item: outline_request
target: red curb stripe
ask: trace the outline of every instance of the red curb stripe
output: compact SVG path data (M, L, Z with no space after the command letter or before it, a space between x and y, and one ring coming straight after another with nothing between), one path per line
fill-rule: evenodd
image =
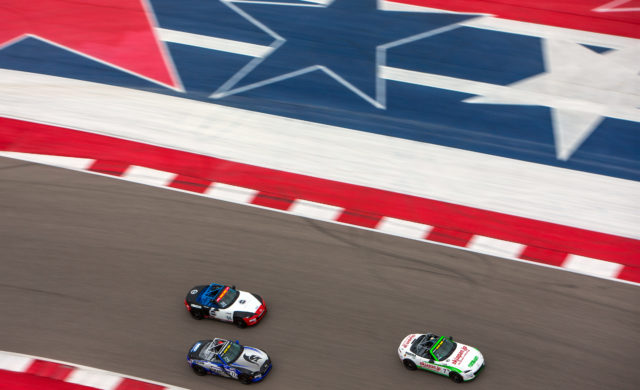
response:
M293 198L289 197L283 197L279 195L263 192L259 192L254 198L251 202L252 204L275 209L282 210L288 210L291 206L294 200Z
M165 387L157 384L140 382L141 381L133 380L128 378L124 378L123 381L113 390L160 390L165 389Z
M96 390L96 388L75 384L41 376L4 370L0 370L0 389L7 390L91 390Z
M473 235L472 233L451 229L442 228L436 226L431 230L426 239L431 241L435 241L448 244L462 247L466 247L466 246Z
M177 175L169 185L169 187L197 193L204 193L209 187L213 183L209 180L203 179L182 175Z
M59 380L65 380L74 369L73 367L53 362L46 361L42 360L34 360L27 370L25 372L27 373Z
M520 256L521 259L532 261L554 266L561 266L565 260L568 254L567 252L562 252L551 249L532 246L527 246Z
M360 211L352 210L345 209L341 214L336 221L353 225L369 228L375 228L381 220L382 215L376 214L372 214Z
M130 165L127 163L120 161L97 160L87 169L94 172L116 176L121 176Z

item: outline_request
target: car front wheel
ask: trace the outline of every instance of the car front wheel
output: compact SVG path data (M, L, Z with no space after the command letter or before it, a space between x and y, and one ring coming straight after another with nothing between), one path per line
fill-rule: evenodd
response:
M454 372L450 374L450 376L451 380L456 383L460 383L463 382L463 379L461 375L457 373Z
M406 360L403 360L403 364L406 369L411 370L416 370L417 367L416 366L414 362L408 359L404 359Z
M250 384L252 377L247 374L242 374L238 376L238 380L243 384Z
M206 375L207 371L202 367L194 364L194 365L191 366L195 374L199 376L203 376Z

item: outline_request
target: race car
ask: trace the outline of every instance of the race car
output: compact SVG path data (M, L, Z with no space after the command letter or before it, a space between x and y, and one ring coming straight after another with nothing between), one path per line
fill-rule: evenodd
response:
M409 370L416 370L417 368L446 376L457 383L474 379L485 365L483 356L477 349L463 344L454 342L451 337L438 336L431 333L425 334L411 334L405 337L398 348L398 354L404 366Z
M244 384L248 384L261 381L270 372L272 365L270 358L265 352L255 348L240 345L238 341L233 342L219 338L215 338L212 340L201 340L196 342L190 349L187 355L187 361L190 366L196 375L202 376L209 374L231 378L238 380Z
M247 326L256 325L263 317L267 311L265 301L258 295L243 291L236 290L236 286L229 286L213 283L206 285L199 285L192 288L187 295L184 303L193 318L199 320L205 318L210 318L233 323L242 328Z

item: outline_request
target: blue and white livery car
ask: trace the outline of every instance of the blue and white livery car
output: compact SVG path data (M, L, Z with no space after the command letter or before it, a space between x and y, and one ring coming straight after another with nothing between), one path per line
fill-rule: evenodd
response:
M202 376L210 374L235 379L244 384L248 384L261 381L270 372L272 365L270 358L265 352L259 349L240 345L237 340L234 342L219 338L215 338L212 340L201 340L196 342L190 349L187 355L187 362L193 370L196 375Z

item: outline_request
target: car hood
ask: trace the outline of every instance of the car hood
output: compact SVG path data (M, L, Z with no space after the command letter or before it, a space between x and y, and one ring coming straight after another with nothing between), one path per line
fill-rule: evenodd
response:
M263 351L256 348L250 347L245 346L243 351L236 361L231 365L254 371L260 371L261 368L269 358L267 354Z
M457 368L464 371L478 367L484 362L482 355L478 350L465 344L457 343L457 347L453 352L444 362L449 366Z
M226 309L239 312L245 312L256 313L258 309L262 304L261 300L252 294L244 291L239 291L239 295L233 304Z

